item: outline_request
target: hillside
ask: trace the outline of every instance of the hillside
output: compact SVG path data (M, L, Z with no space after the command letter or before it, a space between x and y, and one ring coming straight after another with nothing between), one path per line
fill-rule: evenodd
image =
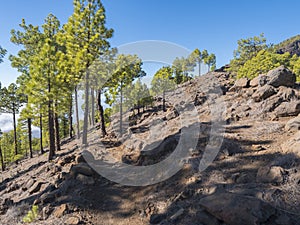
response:
M132 112L125 113L124 118L129 118L125 124L122 138L116 138L114 128L118 127L118 115L113 119L106 138L99 139L100 131L95 128L91 129L88 136L88 147L82 148L77 140L69 140L51 163L47 161L47 155L41 155L33 159L24 160L17 165L13 165L1 174L0 193L0 224L21 224L22 219L33 205L38 205L38 215L32 224L131 224L203 224L207 225L274 224L300 224L300 165L300 113L300 88L291 72L281 67L250 81L244 78L233 82L227 72L211 72L181 85L166 94L167 112L161 110L162 99L158 97L153 106L139 115L132 116ZM151 165L157 165L153 170L147 168Z
M281 54L288 52L292 55L297 54L295 55L300 56L300 35L297 35L284 41L276 45L275 44L275 49L277 49L277 52Z

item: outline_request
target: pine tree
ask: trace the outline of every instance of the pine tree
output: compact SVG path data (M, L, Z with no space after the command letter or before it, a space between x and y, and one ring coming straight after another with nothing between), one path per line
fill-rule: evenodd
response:
M107 132L106 131L104 113L104 111L102 103L102 94L106 91L104 90L108 88L112 85L111 82L111 77L114 71L115 67L114 60L115 62L116 49L112 49L107 51L103 54L96 60L93 63L91 67L91 83L92 89L96 90L97 98L96 96L97 102L97 109L99 114L101 133L102 136L106 136ZM93 106L93 101L92 104Z
M107 29L105 25L106 21L105 16L105 10L100 0L74 0L74 14L69 18L68 22L64 28L66 33L67 43L67 53L72 56L75 68L78 74L84 74L85 99L84 122L82 144L87 145L88 115L90 83L90 67L97 58L110 47L109 43L107 39L111 38L113 33L113 29Z
M227 70L231 72L235 75L237 75L239 69L249 60L255 56L262 50L265 50L269 47L266 43L266 38L265 38L263 33L259 35L261 36L256 36L245 39L242 39L238 40L238 46L237 50L234 51L234 57L230 62L230 68Z
M5 87L1 89L0 94L0 112L4 113L8 113L13 115L14 138L14 145L15 155L18 155L17 136L17 131L16 127L17 125L16 118L16 114L18 114L20 109L25 101L25 97L24 94L18 92L18 88L16 84L13 83L8 86L8 88Z
M163 67L156 72L151 82L151 89L153 93L154 94L159 95L157 94L162 94L163 105L162 107L163 111L166 111L165 100L165 95L166 91L168 91L174 88L175 88L175 83L172 78L172 68L168 66L167 67Z
M120 105L120 136L122 136L123 132L123 122L122 124L123 116L123 89L134 81L134 79L142 77L146 75L144 71L142 69L142 61L135 55L129 55L119 54L115 62L115 70L110 80L110 93L114 102L115 99L119 93L120 101L119 99Z
M201 51L197 48L188 56L190 57L188 57L190 61L194 64L198 64L198 76L201 76L201 64L203 61L203 57Z
M178 84L183 83L191 79L190 75L189 77L189 72L193 71L195 66L195 64L190 58L186 58L182 57L180 58L176 57L172 64L172 68L174 72L175 76L174 79L177 85Z
M208 55L205 59L204 57L204 63L207 64L208 68L208 72L212 70L215 70L216 66L216 58L215 54L211 53L213 54Z
M274 52L267 50L261 50L257 55L253 57L249 60L241 67L239 68L238 73L238 78L245 77L252 79L259 75L260 74L266 73L271 70L283 65L289 68L293 69L291 65L290 66L291 59L290 61L291 58L289 53L282 54L278 54Z
M29 103L32 103L37 106L41 104L47 104L48 123L49 135L49 160L51 160L55 154L55 118L55 111L56 109L54 104L57 97L63 97L59 94L62 94L60 87L58 87L57 77L59 73L57 63L59 59L60 47L57 41L57 34L59 30L60 24L58 20L54 15L50 14L45 20L45 22L42 26L43 28L42 39L39 43L40 48L38 53L33 56L30 65L30 73L31 77L30 82L27 89L29 97L28 99Z
M26 93L27 105L30 109L26 114L30 114L32 117L27 119L33 119L33 114L34 115L39 115L40 123L40 133L41 153L44 153L42 142L43 142L43 137L42 133L43 129L42 124L42 117L44 113L45 115L46 110L44 106L46 102L39 102L36 107L29 107L28 100L28 95L31 95L30 85L28 86L31 82L30 66L32 63L33 57L37 55L40 51L41 43L44 39L42 34L39 30L39 26L26 25L24 18L19 27L24 31L20 31L12 30L11 33L11 41L16 44L24 47L20 50L16 56L11 55L9 58L13 67L17 68L21 75L17 78L17 82L20 86L19 88L21 93Z
M136 82L133 84L126 87L127 93L124 95L127 96L126 101L126 102L128 105L128 107L131 107L138 110L138 116L140 113L140 109L145 107L148 103L147 100L150 96L150 92L147 86L147 85L142 83L140 78L138 78Z
M32 115L32 111L29 106L27 103L26 108L22 109L21 114L20 112L19 124L20 124L22 120L27 126L28 146L29 146L30 158L34 157L33 156L32 141L32 118L34 118L34 115Z

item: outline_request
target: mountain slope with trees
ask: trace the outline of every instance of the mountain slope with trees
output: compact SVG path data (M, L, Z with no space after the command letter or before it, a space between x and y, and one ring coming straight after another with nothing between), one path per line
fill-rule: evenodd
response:
M149 86L142 82L147 73L143 70L143 61L136 55L121 54L108 42L114 31L106 26L106 12L101 0L75 0L73 4L74 10L66 24L61 24L55 15L49 14L41 26L29 24L23 19L19 25L19 30L11 30L11 42L19 47L17 54L8 56L12 67L17 69L20 74L16 82L6 87L0 86L0 113L12 114L13 131L0 132L0 161L2 169L0 183L0 224L34 223L39 224L190 224L195 222L205 224L277 224L299 224L300 181L299 154L300 75L299 36L293 37L277 45L268 44L264 34L239 40L232 59L227 67L216 70L216 55L205 49L196 49L185 57L175 56L172 65L162 67L155 73ZM151 174L143 173L144 169L163 164ZM32 126L39 127L40 137L32 137ZM101 171L114 168L110 175L118 174L115 180ZM127 167L136 169L130 174L117 173ZM0 64L7 53L0 45ZM100 163L108 163L98 171ZM83 120L79 117L83 108ZM172 162L167 167L164 162ZM156 183L154 179L163 179Z
M134 223L143 224L189 224L195 221L203 223L226 224L239 224L246 221L246 224L256 224L252 221L263 221L267 224L282 224L284 220L291 224L297 224L299 219L298 215L300 194L298 190L299 172L299 106L300 93L299 84L294 83L291 87L286 87L283 78L278 78L282 83L278 86L270 78L265 84L261 82L244 84L240 80L234 81L227 72L212 72L182 84L164 94L166 111L163 111L162 102L158 98L143 112L134 116L131 110L122 116L132 121L123 135L124 142L120 142L119 138L113 135L114 125L119 123L119 114L112 116L110 125L107 130L109 136L99 139L101 133L100 129L94 129L89 132L88 139L91 147L87 149L93 156L93 160L79 149L80 142L74 140L64 144L54 160L49 162L46 154L19 162L19 165L11 166L2 175L3 180L0 186L0 193L2 197L0 219L4 222L8 219L16 224L36 211L31 220L38 224L57 224L65 222L79 224L130 224ZM109 162L113 159L114 167L121 163L142 167L153 165L167 158L171 155L188 124L197 122L200 127L201 134L194 149L185 149L187 160L182 169L172 177L159 183L142 187L132 187L116 183L105 178L95 171L97 160ZM205 170L198 172L199 161L210 151L206 148L210 143L214 123L212 119L216 109L220 109L226 123L218 124L218 129L225 128L224 138L215 159ZM268 73L269 78L277 77L281 67ZM273 90L271 95L265 95L263 90ZM166 168L161 168L155 176L165 172ZM152 143L155 147L150 151L146 150ZM287 72L291 78L295 80L295 76L291 72ZM187 104L180 105L181 101Z

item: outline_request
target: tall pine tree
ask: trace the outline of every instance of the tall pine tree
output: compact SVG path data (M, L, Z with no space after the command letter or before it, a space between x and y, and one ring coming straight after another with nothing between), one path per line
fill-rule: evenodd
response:
M89 113L90 72L90 67L99 56L109 49L110 45L107 39L112 38L113 30L106 27L106 21L105 10L100 0L74 0L74 14L69 18L68 22L64 28L66 33L67 41L67 53L72 56L76 72L80 74L84 74L85 100L84 121L82 142L83 146L87 144L88 117Z

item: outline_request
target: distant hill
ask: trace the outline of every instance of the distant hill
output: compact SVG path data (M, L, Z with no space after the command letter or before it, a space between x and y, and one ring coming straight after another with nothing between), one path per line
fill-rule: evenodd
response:
M286 52L288 52L292 55L297 54L295 55L300 56L300 35L296 35L296 36L290 38L282 42L277 45L275 45L275 49L277 50L277 53L282 54Z

